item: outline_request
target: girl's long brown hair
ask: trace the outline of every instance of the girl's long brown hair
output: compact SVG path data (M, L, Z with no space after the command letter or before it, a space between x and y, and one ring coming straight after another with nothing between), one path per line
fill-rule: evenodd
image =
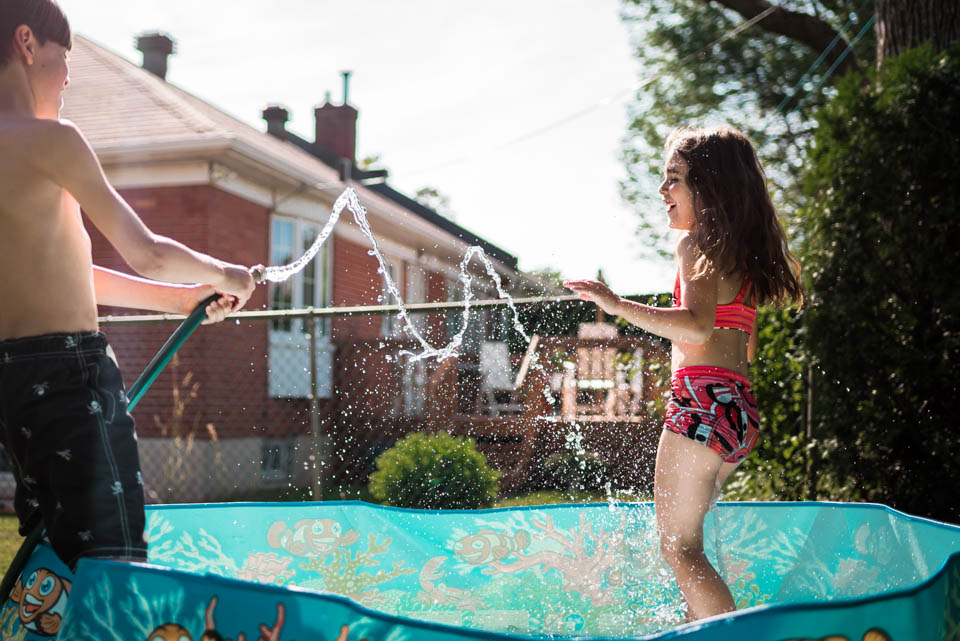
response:
M675 152L685 161L688 168L687 183L693 193L696 224L690 235L700 254L695 266L696 273L701 275L712 269L725 274L747 271L754 286L757 303L802 301L803 293L799 278L800 264L789 250L785 231L777 216L766 186L765 175L750 140L736 129L723 126L710 128L681 128L671 133L665 145L668 158Z

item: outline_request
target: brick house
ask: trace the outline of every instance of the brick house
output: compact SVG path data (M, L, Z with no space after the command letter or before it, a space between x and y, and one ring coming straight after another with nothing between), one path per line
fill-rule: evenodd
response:
M109 180L152 229L200 251L243 265L288 263L304 252L328 218L334 200L348 184L357 190L392 277L408 302L444 301L457 296L458 263L470 245L481 245L506 284L523 280L513 256L388 186L385 171L361 171L355 160L357 110L347 104L326 104L316 109L316 136L312 143L285 130L286 110L275 105L264 110L268 133L264 133L165 81L166 59L174 45L165 35L151 34L138 39L145 67L137 66L80 36L74 40L70 86L62 115L76 122L95 148ZM189 499L222 498L224 494L241 495L273 485L309 479L308 350L302 319L231 322L200 328L181 350L175 363L154 384L135 411L148 492L154 501L179 496L165 491L174 486L195 488ZM423 411L424 372L393 357L402 335L393 317L358 315L318 323L317 372L325 431L347 440L364 438L356 431L412 430ZM372 305L389 301L377 261L368 253L369 243L346 209L320 255L299 275L281 286L259 286L247 309ZM176 325L153 323L103 326L115 348L129 386ZM95 263L124 271L130 270L90 224ZM437 312L419 320L426 335L441 341L456 328ZM229 467L238 463L217 488L195 489L208 476L198 470ZM498 320L492 315L467 332L475 344ZM495 296L492 283L481 276L476 296ZM177 457L169 455L171 438L177 441Z

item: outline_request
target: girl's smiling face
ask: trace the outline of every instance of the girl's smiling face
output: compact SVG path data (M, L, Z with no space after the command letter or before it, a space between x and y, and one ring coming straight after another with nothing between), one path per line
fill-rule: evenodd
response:
M685 231L691 231L696 223L694 203L694 196L686 181L688 170L687 164L679 154L675 152L669 156L665 166L665 179L658 189L667 207L670 228Z

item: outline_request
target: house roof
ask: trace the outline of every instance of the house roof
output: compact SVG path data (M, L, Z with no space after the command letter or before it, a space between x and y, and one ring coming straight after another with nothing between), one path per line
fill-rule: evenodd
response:
M255 128L83 37L75 36L71 55L71 85L64 95L63 115L76 123L105 163L118 160L135 151L162 151L171 156L184 152L229 151L254 158L293 179L311 184L340 181L340 173L312 153L291 142L281 140ZM386 185L358 185L361 191L368 190L388 199L425 221L467 243L480 245L486 253L510 269L517 270L517 258Z

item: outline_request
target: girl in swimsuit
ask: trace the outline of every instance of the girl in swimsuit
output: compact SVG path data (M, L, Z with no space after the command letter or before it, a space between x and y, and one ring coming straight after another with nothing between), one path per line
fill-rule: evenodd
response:
M759 432L759 416L748 378L747 364L756 353L756 307L757 303L802 301L802 288L798 277L799 264L789 251L785 235L766 188L765 177L751 142L740 132L728 127L676 130L666 141L665 179L660 187L670 227L682 232L676 247L678 272L672 308L657 308L622 299L597 280L568 281L564 285L605 311L673 342L671 397L658 449L655 469L654 496L661 552L674 572L687 605L688 621L735 610L732 594L703 552L703 521L725 480L754 447Z

